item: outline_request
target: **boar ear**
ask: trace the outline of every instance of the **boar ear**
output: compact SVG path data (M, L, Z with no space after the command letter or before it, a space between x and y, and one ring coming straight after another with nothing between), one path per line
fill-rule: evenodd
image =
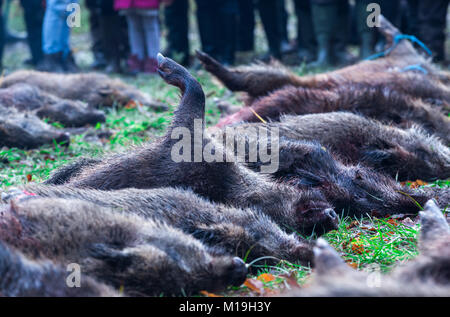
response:
M436 239L441 239L446 236L450 234L450 229L446 219L437 205L434 200L429 200L425 205L424 210L420 212L420 220L421 224L420 237L421 242L428 242L432 241Z
M377 149L373 149L375 150L370 150L364 151L362 160L365 161L375 164L377 166L389 165L393 158L393 154L389 151Z
M89 255L96 259L101 260L113 267L120 269L124 269L131 264L131 256L125 253L121 250L114 249L104 244L99 243L97 244L92 244L89 249Z

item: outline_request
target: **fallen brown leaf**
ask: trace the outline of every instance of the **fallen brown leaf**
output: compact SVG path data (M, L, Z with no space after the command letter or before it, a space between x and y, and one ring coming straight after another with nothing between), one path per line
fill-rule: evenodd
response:
M377 230L375 227L371 226L362 226L361 229L368 231L376 232Z
M351 267L355 269L359 268L358 267L358 264L354 262L348 261L347 264Z
M356 253L361 254L366 251L365 250L364 247L361 241L357 239L351 242L351 250Z
M133 109L137 107L137 105L135 101L134 100L130 100L125 106L124 108L127 109Z
M256 279L252 279L248 278L243 284L251 290L259 294L260 295L264 294L264 286L262 282Z
M399 225L397 221L394 219L389 219L387 222L392 225L394 226L398 226Z
M275 280L275 278L272 274L266 273L262 273L264 274L259 275L257 279L260 281L265 282L270 282Z
M222 297L222 296L214 294L215 293L210 293L206 291L200 291L200 295L201 294L207 297Z

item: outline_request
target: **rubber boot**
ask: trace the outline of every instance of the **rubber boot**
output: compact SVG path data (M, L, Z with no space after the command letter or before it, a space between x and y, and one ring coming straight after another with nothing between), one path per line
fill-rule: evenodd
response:
M76 73L80 72L80 70L76 63L72 52L69 52L67 56L64 58L63 59L63 68L65 72L70 73Z
M104 43L105 53L105 57L107 64L105 68L105 72L110 73L122 73L123 71L121 66L120 37L121 28L120 21L120 16L113 14L107 14L100 17L100 28L102 36Z
M49 54L44 54L43 58L37 67L37 70L47 72L62 73L66 72L65 71L63 64L63 56L62 52L57 52L59 53Z
M337 13L333 16L334 20L332 23L336 28L334 33L332 50L333 52L333 61L335 66L343 66L351 64L356 61L355 57L350 54L346 49L348 42L348 37L350 30L350 22L349 18L350 14L350 8L349 4L347 0L338 0L336 6Z
M144 69L144 61L140 59L137 55L130 55L127 61L128 71L131 75L135 75L143 71Z
M155 74L157 71L158 67L158 63L156 59L154 58L147 57L144 61L143 68L143 72L149 74Z
M332 51L333 34L336 30L336 17L338 9L336 4L311 4L313 25L318 46L317 55L317 60L309 65L309 66L322 68L329 67L333 64Z

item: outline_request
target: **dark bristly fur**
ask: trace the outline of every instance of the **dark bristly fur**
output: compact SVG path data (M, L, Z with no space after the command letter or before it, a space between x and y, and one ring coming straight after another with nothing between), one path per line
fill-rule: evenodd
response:
M450 139L450 119L435 107L419 99L415 99L391 89L390 86L396 86L395 82L388 86L386 84L367 87L360 84L353 84L346 86L341 86L334 90L323 90L289 86L271 93L267 96L255 101L250 107L244 107L237 112L222 119L216 126L220 127L241 122L257 122L261 120L254 114L256 113L266 121L278 121L283 114L295 114L300 115L316 113L326 113L336 111L349 111L379 120L384 123L393 124L402 128L409 128L415 124L424 128L428 133L437 135L448 143ZM450 100L446 106L450 108Z
M221 250L207 248L197 240L168 225L94 204L74 199L61 199L37 198L26 200L13 200L10 205L3 205L0 220L0 239L34 259L48 258L64 265L75 262L81 266L82 273L95 278L118 289L122 287L126 295L161 295L192 294L202 290L213 291L223 289L229 285L240 285L245 279L247 271L245 264L238 258L220 255Z
M279 169L272 174L275 179L295 186L302 190L313 189L320 190L338 213L346 215L360 217L368 214L381 217L398 213L407 214L417 214L420 209L417 204L423 205L431 197L423 193L416 192L401 186L388 176L375 172L371 169L360 165L346 165L341 162L329 151L323 147L320 143L308 141L298 141L281 138L279 148ZM253 138L247 134L235 135L237 142L246 142L246 146L260 146L257 142L268 143L264 140ZM261 162L248 163L248 166L256 171L260 170Z
M31 112L42 118L47 118L53 122L59 122L68 127L78 127L88 125L86 124L94 125L99 122L103 122L106 120L104 112L89 107L83 102L64 99L55 96L39 89L39 88L25 84L16 84L6 88L0 89L0 105L9 108L13 107L22 112Z
M50 177L43 183L49 185L61 185L70 182L70 180L80 174L84 168L92 167L96 165L101 163L101 159L87 158L82 158L63 166L56 170L51 173Z
M355 114L343 112L332 112L328 113L281 117L280 121L266 124L258 123L241 124L236 126L241 128L236 131L242 131L243 128L258 127L265 127L270 130L273 126L280 129L280 137L301 141L318 141L345 163L366 165L378 172L383 172L400 181L417 180L432 181L438 179L445 179L450 177L450 149L435 137L428 135L420 128L414 126L406 130L384 125L375 120L369 119ZM234 129L228 129L227 133L233 133ZM255 140L257 136L249 135Z
M321 239L317 242L317 246L314 250L316 267L312 282L306 287L288 292L283 296L411 296L429 297L434 296L450 296L450 232L447 222L433 201L426 203L425 209L421 214L421 254L415 259L396 269L391 274L374 276L363 272L351 269L325 241Z
M161 56L159 63L159 71L161 75L167 82L180 88L182 92L182 99L166 135L153 143L134 150L126 154L113 156L105 159L91 168L87 167L74 177L68 177L69 185L82 188L91 188L103 190L113 190L133 187L143 189L162 187L178 187L191 188L194 192L215 202L225 203L240 208L254 207L271 217L274 221L290 230L301 231L312 228L308 225L313 222L316 228L325 231L336 228L338 219L330 205L318 191L298 191L291 187L277 184L237 163L227 162L184 162L176 163L172 161L171 154L172 146L180 141L171 138L173 129L179 127L188 128L191 132L191 136L195 136L194 125L194 119L204 120L205 97L200 85L187 70L169 59ZM213 141L205 134L202 139L203 146ZM192 139L192 150L195 145Z
M3 78L0 87L5 88L20 83L24 83L38 88L41 90L54 95L60 98L87 102L90 107L97 107L102 106L109 107L116 103L123 106L131 102L135 102L145 106L151 107L157 110L167 110L166 106L153 100L150 96L142 92L136 88L126 84L118 79L113 79L104 74L96 73L72 74L62 74L23 70L19 70Z
M4 146L9 147L15 147L23 149L30 149L37 148L45 144L53 144L53 142L62 143L66 145L70 144L70 138L68 134L59 131L39 119L39 118L32 114L22 114L13 109L8 109L0 105L0 147Z
M296 75L279 65L255 65L247 67L239 67L235 69L227 69L205 53L198 52L197 56L207 70L216 76L232 91L245 91L252 100L288 85L306 88L313 88L327 90L351 83L356 83L368 85L375 85L387 83L396 83L395 87L399 92L424 99L443 100L450 102L450 90L448 86L448 76L434 67L424 58L418 54L410 42L402 40L386 57L368 61L364 61L332 72L301 77ZM386 38L388 46L392 45L394 36L401 33L382 16L380 30ZM419 64L427 71L429 75L410 73L399 72L405 67Z
M294 234L287 234L266 215L250 209L238 209L219 204L212 203L196 195L190 190L184 190L172 188L163 188L147 190L129 189L110 191L101 191L89 189L81 189L64 186L54 186L28 185L25 190L40 197L45 197L84 200L105 207L117 209L127 213L132 213L156 221L161 221L180 229L184 232L193 236L210 246L223 248L229 255L237 255L244 258L248 251L248 261L265 256L273 256L280 260L287 260L293 262L300 262L308 266L312 257L312 248L310 242Z
M66 284L66 280L70 272L61 266L54 263L48 260L38 261L30 260L20 253L10 249L0 242L0 295L7 297L88 297L118 296L117 292L109 287L98 282L87 276L82 276L81 287L70 287Z

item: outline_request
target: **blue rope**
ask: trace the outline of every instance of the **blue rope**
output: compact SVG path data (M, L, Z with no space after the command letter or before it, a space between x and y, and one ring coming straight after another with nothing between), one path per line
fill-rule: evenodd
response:
M389 55L400 42L401 40L405 39L417 44L429 55L430 55L431 57L432 53L426 45L416 37L413 35L399 34L394 37L392 46L387 49L386 50L370 56L365 59L366 60L372 60Z
M411 65L407 66L400 70L400 72L404 72L408 71L415 70L419 71L425 74L428 74L428 71L424 68L423 68L421 64L414 64L416 65Z

